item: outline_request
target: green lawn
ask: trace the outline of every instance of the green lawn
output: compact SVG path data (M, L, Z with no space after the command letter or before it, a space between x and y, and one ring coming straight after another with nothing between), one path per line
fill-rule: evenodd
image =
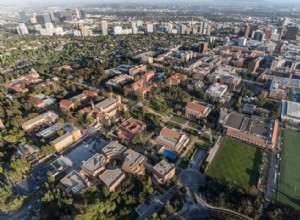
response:
M188 124L189 126L194 128L198 130L201 130L202 129L201 125L195 122L189 122Z
M170 128L170 129L174 128L178 130L181 130L182 127L180 126L182 125L169 121L166 123L166 127Z
M149 103L150 105L148 106L158 113L162 115L166 115L165 116L169 114L171 110L168 106L165 100L158 97L154 98L156 99L151 99Z
M173 116L171 119L171 120L181 124L185 124L187 121L187 120L181 117L177 116Z
M221 141L220 147L209 167L207 173L211 176L217 178L230 180L236 183L245 188L252 186L256 186L259 178L260 166L262 158L262 152L260 149L237 140L228 137L224 137Z
M300 134L295 132L285 130L284 133L283 142L282 157L280 165L280 176L278 198L279 201L285 204L290 205L299 210L300 210L300 177L299 173L300 159Z

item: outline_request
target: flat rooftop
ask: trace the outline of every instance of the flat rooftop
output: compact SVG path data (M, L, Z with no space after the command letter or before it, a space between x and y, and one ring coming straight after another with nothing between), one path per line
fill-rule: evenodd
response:
M107 99L95 105L96 108L104 110L115 103L116 103L116 99L114 98L107 98Z
M117 142L118 141L115 141L111 142L107 145L104 147L103 147L101 151L103 152L106 157L115 156L121 156L122 153L126 151L127 148L123 145Z
M86 188L85 182L84 178L76 171L74 170L62 179L60 180L61 188L65 191L67 191L71 190L73 194L78 193L83 189Z
M140 164L141 163L142 163L145 158L143 155L137 152L130 149L129 149L123 154L124 160L124 164L129 167L133 167Z
M124 172L119 168L112 170L105 170L103 174L99 175L100 180L104 182L108 187L110 187L121 178L124 174Z
M230 114L229 114L228 118L227 118L225 123L224 126L227 127L231 128L244 132L254 135L256 135L264 137L268 137L269 132L271 127L271 122L270 120L258 117L251 117L251 118L245 115L237 113L238 112L234 112Z
M170 163L165 160L163 160L161 161L153 167L154 170L160 174L164 176L171 172L174 168L175 170L175 168L174 164Z
M288 101L286 101L287 103L287 107L286 114L289 116L291 116L295 118L300 118L300 103Z
M92 175L98 170L104 167L105 167L106 161L106 157L104 155L97 153L96 154L83 163L81 167L84 170L88 172Z

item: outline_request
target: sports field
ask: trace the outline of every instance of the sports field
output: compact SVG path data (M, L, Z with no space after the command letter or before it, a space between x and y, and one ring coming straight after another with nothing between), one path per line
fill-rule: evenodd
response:
M281 202L285 204L290 205L294 207L300 211L300 174L299 170L300 164L300 133L289 131L284 130L283 139L282 158L280 162L280 173L279 190L277 199Z
M224 137L221 141L221 144L219 149L210 165L207 173L211 176L217 178L230 180L245 188L252 186L256 186L259 178L260 166L262 158L262 152L260 149L237 140L228 137Z

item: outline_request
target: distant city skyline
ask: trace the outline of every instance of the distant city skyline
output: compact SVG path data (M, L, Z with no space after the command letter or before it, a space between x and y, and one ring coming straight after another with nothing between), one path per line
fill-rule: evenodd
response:
M57 5L76 4L94 4L115 3L140 3L153 4L174 3L192 3L211 2L216 2L220 0L191 0L187 1L175 0L154 0L150 2L146 0L63 0L65 1L57 0L46 0L41 2L40 0L11 0L8 2L4 0L0 0L0 4L4 4L6 5L19 3L17 4L26 4L31 3L29 4L48 5L54 5L59 4ZM265 0L263 1L267 3L274 3L295 4L299 5L300 3L298 0L285 0L287 1L279 0ZM247 1L241 0L226 0L229 2L233 1L236 2L262 2L263 0L261 1L255 1L245 0Z

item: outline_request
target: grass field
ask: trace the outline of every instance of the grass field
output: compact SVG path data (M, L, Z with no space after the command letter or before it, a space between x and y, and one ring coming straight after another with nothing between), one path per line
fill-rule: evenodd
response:
M211 176L217 178L230 180L236 183L242 187L247 188L251 186L256 186L258 181L261 161L262 157L262 152L260 149L237 140L228 137L225 137L221 140L221 144L219 149L210 165L207 173Z
M280 165L280 178L279 185L278 200L283 203L294 207L300 211L300 177L299 173L300 159L300 134L293 132L284 130L282 157Z
M187 120L181 117L177 116L173 116L171 119L171 120L181 124L185 124L187 121Z

